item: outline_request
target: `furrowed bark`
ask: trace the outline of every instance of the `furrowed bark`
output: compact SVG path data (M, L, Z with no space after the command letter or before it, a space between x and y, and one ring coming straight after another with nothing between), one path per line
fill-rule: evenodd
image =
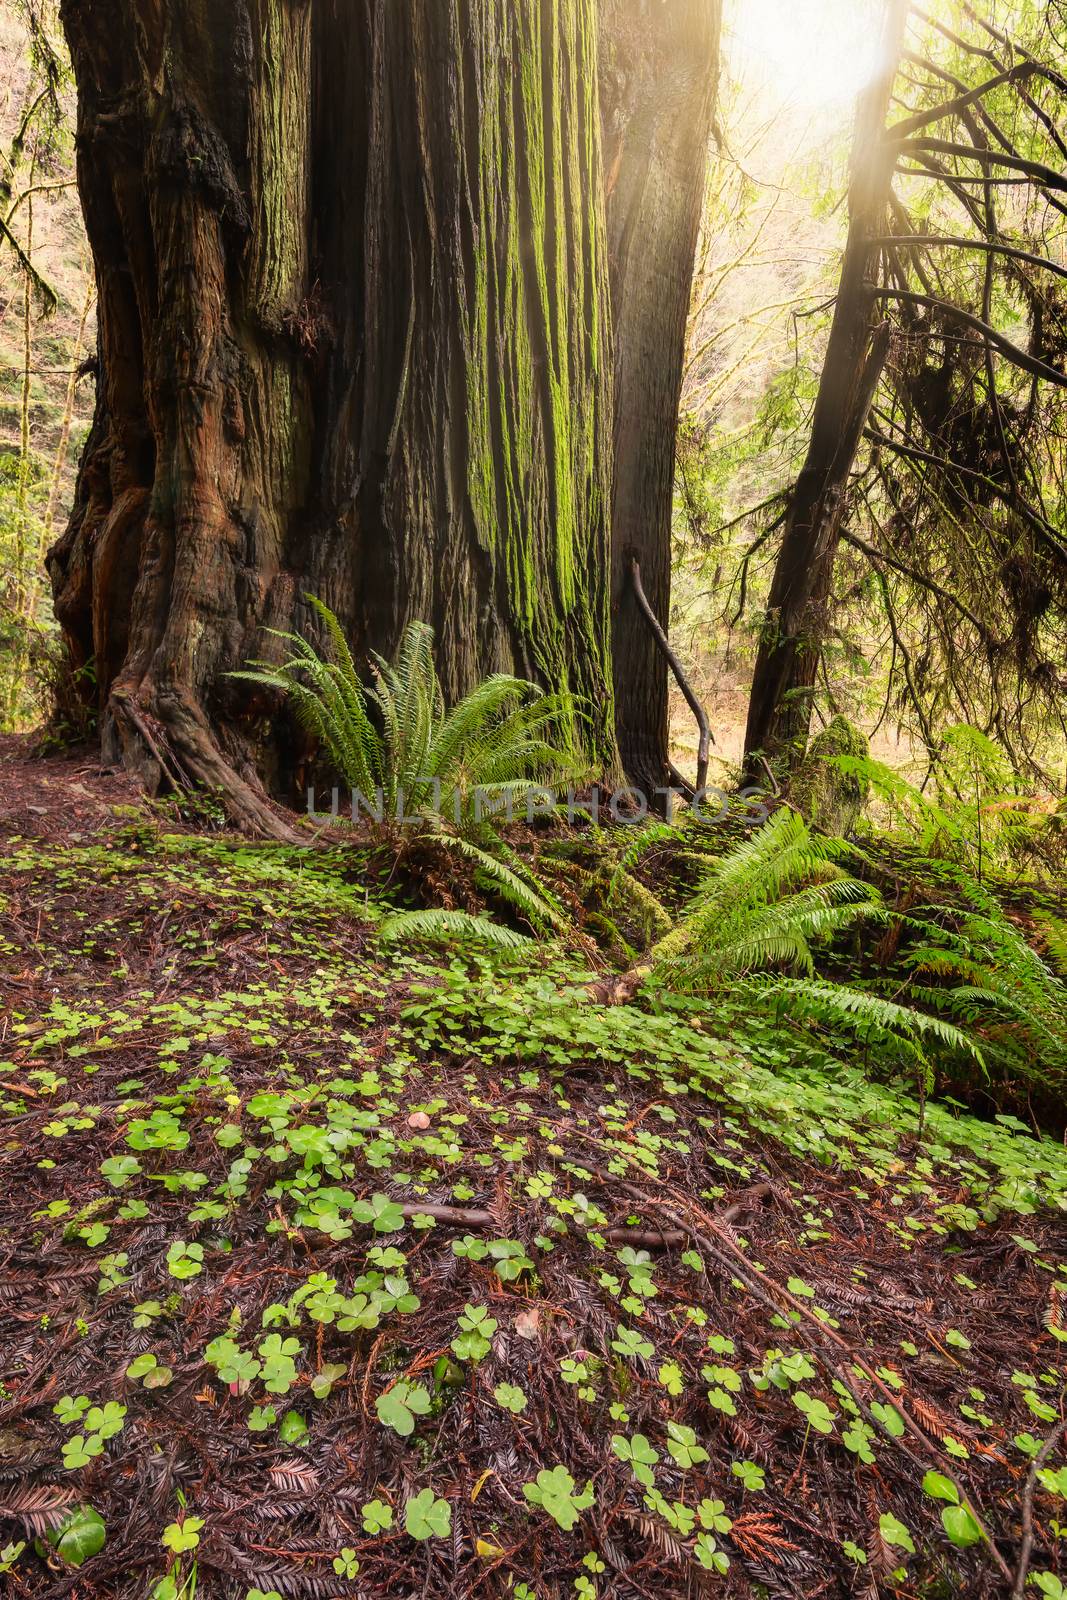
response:
M310 154L307 96L311 40L309 10L268 0L220 0L182 7L121 1L107 8L66 0L62 11L79 89L77 167L99 292L99 389L96 421L83 459L75 515L49 558L56 608L76 665L90 662L100 692L104 754L125 760L153 788L165 777L223 788L240 818L275 834L287 831L264 799L250 762L251 746L235 727L235 698L223 675L253 653L263 622L290 622L294 575L285 569L286 539L307 498L311 435L310 373L290 326L308 292L307 218Z
M316 169L324 288L338 335L329 365L330 413L339 420L324 436L321 461L325 519L350 548L355 641L389 651L412 616L434 624L445 692L457 697L490 670L514 670L579 696L585 736L601 766L613 763L606 579L611 441L610 336L597 103L594 0L545 0L519 6L496 0L430 5L372 0L329 0L320 8L320 100L350 110L340 122L324 123Z
M601 100L604 130L612 307L615 337L615 430L611 586L613 663L619 746L628 779L649 794L669 782L667 666L638 609L630 576L636 559L650 604L665 631L669 627L673 482L677 422L695 249L704 194L706 163L716 97L721 11L719 0L601 0Z
M456 697L491 669L510 668L579 697L581 734L601 768L613 762L607 575L611 432L610 335L598 112L594 0L441 0L316 0L119 0L112 6L64 0L63 14L79 89L79 178L100 289L100 396L71 524L49 557L57 610L76 665L93 662L106 747L156 785L163 776L220 787L244 821L285 833L258 782L284 789L300 752L283 717L226 673L278 649L263 630L309 627L303 593L315 592L336 610L357 651L390 651L411 618L433 624L445 689Z

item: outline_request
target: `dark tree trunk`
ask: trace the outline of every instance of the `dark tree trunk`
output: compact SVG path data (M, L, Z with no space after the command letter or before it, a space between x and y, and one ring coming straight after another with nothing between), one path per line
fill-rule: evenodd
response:
M93 660L106 741L155 782L165 773L221 787L247 819L278 831L256 775L282 785L293 760L281 720L224 675L271 648L263 629L309 626L303 593L315 592L336 610L358 650L391 651L405 623L418 616L436 627L441 675L454 697L491 669L511 668L579 696L586 740L602 766L613 759L607 575L611 437L610 341L593 0L199 0L63 0L79 93L79 178L100 288L100 389L73 520L49 558L58 614L77 664Z
M67 0L62 11L79 87L77 170L99 289L99 377L97 417L85 455L72 523L49 557L57 609L76 665L92 661L104 721L105 747L122 753L153 783L164 771L226 788L238 808L270 826L255 780L240 774L244 742L229 734L233 703L221 676L251 651L261 622L290 622L295 579L286 570L286 545L306 506L312 430L310 371L291 324L308 291L307 215L311 160L308 102L312 34L308 9L262 1L171 6Z
M846 504L848 480L888 350L888 325L877 321L872 275L878 252L871 242L882 231L895 155L884 143L884 127L908 9L905 0L888 0L880 71L859 99L849 195L849 229L832 323L804 465L793 488L758 650L751 692L745 743L747 778L761 781L760 756L792 769L806 748L836 551Z
M676 433L694 258L704 195L706 163L716 96L721 0L601 0L601 85L616 386L611 592L613 665L619 747L627 777L648 792L668 781L668 687L666 663L637 605L631 582L631 560L638 559L646 595L665 630L669 624L672 508Z

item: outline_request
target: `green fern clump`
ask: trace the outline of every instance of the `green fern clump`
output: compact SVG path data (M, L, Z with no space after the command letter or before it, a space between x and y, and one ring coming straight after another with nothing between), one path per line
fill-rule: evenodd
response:
M506 844L493 819L524 814L530 803L543 810L547 793L576 772L572 707L566 696L550 695L531 682L504 674L491 675L449 710L434 663L432 629L419 621L407 625L394 662L372 655L372 683L363 683L337 617L318 599L306 597L324 627L328 651L324 657L300 634L275 633L292 652L278 665L258 660L232 676L284 693L338 775L356 793L384 831L455 853L473 866L475 879L537 926L560 926L565 919L558 901ZM475 919L447 930L419 913L409 932L416 938L476 936Z
M708 864L684 917L649 953L622 988L625 994L645 979L680 994L720 996L777 1016L858 1036L866 1047L878 1046L916 1069L925 1088L930 1076L925 1043L962 1052L980 1062L982 1054L966 1033L952 1022L854 986L837 983L816 974L816 954L846 933L887 920L887 912L876 890L849 873L840 863L850 850L844 841L813 834L800 814L784 807L748 838Z
M654 946L649 956L651 968L677 988L701 990L769 968L814 973L813 943L828 940L864 918L885 917L877 893L844 871L837 862L847 849L843 842L813 834L799 813L785 807L726 855L710 860L681 923Z
M932 769L930 790L912 784L898 772L871 757L845 753L828 758L829 763L853 781L870 788L881 802L890 828L919 847L922 854L962 865L980 876L988 866L1012 866L1020 851L1047 822L1031 796L1020 793L1009 763L1000 748L978 729L962 724L946 729Z
M963 907L915 909L901 921L909 938L899 960L908 997L928 1009L949 1017L979 1040L988 1065L999 1077L1027 1081L1060 1099L1067 1090L1067 984L1010 921L989 888L958 873L954 887ZM1055 962L1056 940L1054 931L1048 947Z
M1045 915L1037 918L1037 926L1048 954L1050 967L1059 978L1067 980L1067 922L1052 915Z
M304 726L319 740L337 774L374 809L379 803L385 821L421 814L447 816L462 831L477 835L477 824L496 808L525 808L528 799L573 773L576 763L568 743L558 741L573 721L567 697L548 694L531 682L503 674L491 675L448 711L433 659L433 630L417 621L406 628L394 663L372 653L372 687L363 684L337 618L320 600L306 597L324 625L331 654L324 658L300 635L270 631L294 652L278 665L257 661L233 677L281 691L289 698Z

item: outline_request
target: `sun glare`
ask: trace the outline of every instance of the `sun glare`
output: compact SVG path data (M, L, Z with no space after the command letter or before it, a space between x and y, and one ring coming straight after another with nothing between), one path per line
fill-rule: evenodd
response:
M733 71L739 76L762 83L781 101L805 108L830 107L834 109L851 102L875 69L883 7L875 0L728 0L725 20L727 49L731 51Z

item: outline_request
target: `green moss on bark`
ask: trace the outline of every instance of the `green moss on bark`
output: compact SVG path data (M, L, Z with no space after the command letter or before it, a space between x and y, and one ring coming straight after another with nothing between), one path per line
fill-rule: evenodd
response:
M612 747L606 569L611 400L600 354L609 344L596 71L596 16L593 0L557 0L503 9L497 0L470 0L477 106L464 93L463 120L475 114L476 123L457 129L454 146L470 208L463 218L471 260L461 311L466 400L466 487L477 541L502 566L517 665L537 671L546 681L597 700L597 712L584 718L600 754ZM469 170L473 142L477 171Z

